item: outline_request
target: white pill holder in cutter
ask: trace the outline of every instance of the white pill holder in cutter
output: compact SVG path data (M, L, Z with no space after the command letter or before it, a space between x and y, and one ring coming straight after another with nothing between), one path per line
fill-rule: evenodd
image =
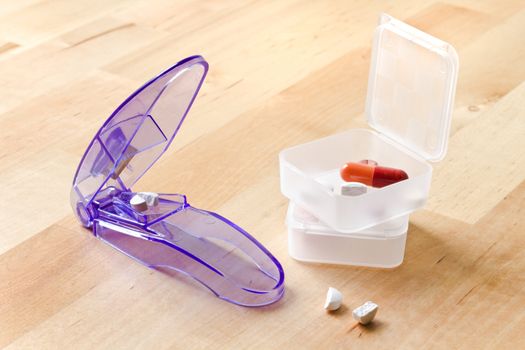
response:
M451 45L389 16L382 13L374 37L365 112L369 125L374 129L354 129L283 150L280 154L280 179L282 193L294 203L313 214L327 227L327 231L359 238L370 234L381 235L382 229L378 225L397 219L408 221L409 214L425 205L430 188L432 173L431 162L437 162L446 155L458 70L458 56ZM383 166L398 168L407 172L409 179L381 188L369 188L368 193L358 196L345 196L338 193L337 187L344 183L339 177L339 170L343 164L352 161L356 162L364 159L373 159ZM361 265L377 265L372 262Z

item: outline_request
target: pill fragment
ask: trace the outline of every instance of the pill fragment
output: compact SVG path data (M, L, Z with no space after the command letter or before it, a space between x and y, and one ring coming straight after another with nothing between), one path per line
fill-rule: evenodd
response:
M146 202L148 207L157 206L159 202L159 196L157 193L153 192L139 192L138 195L142 197Z
M342 293L335 288L331 287L329 287L326 297L326 302L325 300L324 308L329 311L333 311L337 310L341 306L342 300Z
M391 168L380 166L376 166L360 163L351 162L345 164L340 171L340 175L343 180L349 182L359 182L369 186L381 188L404 180L408 179L407 173L401 169Z
M368 324L374 320L372 319L374 319L378 309L378 305L370 301L367 301L367 302L357 308L353 310L352 314L354 319L360 323L364 325Z
M130 203L130 204L134 210L141 212L145 211L149 208L148 207L146 200L141 196L137 194L136 194L131 198Z
M344 184L343 184L340 189L340 193L341 195L350 196L358 196L366 193L367 191L367 186L359 182L349 182Z
M378 164L379 163L374 160L368 159L364 159L360 161L359 162L359 163L366 164L374 166L377 166Z

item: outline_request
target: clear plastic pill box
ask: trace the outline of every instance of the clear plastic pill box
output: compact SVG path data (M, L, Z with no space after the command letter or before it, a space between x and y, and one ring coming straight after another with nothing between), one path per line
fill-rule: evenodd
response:
M441 160L446 153L458 71L458 58L453 46L387 15L383 14L375 31L370 70L365 113L371 129L355 129L283 150L280 154L280 176L282 193L298 206L309 212L327 227L325 237L331 237L335 233L342 238L359 237L385 237L382 224L399 219L408 223L408 215L425 204L430 188L433 162ZM357 162L363 159L373 159L383 166L401 169L408 173L409 179L381 188L370 188L366 194L355 196L345 196L338 193L337 188L343 184L339 174L340 167L347 162ZM358 265L382 265L368 262L362 259L331 259L328 254L324 259L318 258L311 260L322 261L358 261ZM297 227L291 225L290 213L288 217L290 234L297 236ZM301 256L295 244L293 256ZM404 254L404 237L402 248L392 248ZM368 244L369 256L375 244Z

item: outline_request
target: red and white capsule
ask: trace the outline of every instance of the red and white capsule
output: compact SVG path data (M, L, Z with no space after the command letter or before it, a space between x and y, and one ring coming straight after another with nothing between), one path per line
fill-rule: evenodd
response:
M360 163L350 162L347 163L341 168L340 173L342 179L347 182L359 182L369 186L381 188L407 179L409 178L406 172L400 169L378 166Z

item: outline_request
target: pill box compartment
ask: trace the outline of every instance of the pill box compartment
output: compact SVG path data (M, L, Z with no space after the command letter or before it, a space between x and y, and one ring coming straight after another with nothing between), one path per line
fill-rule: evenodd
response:
M294 259L307 262L365 266L387 268L392 268L401 264L403 260L409 219L408 215L377 225L368 229L351 233L343 233L333 230L307 211L291 202L288 208L286 222L288 229L288 245L289 255Z
M365 229L390 219L406 215L423 205L426 199L430 186L432 167L426 162L408 154L392 142L375 131L364 129L355 129L288 149L281 153L281 187L283 194L304 208L313 213L336 231L345 232L353 232ZM358 196L347 196L338 194L338 188L344 183L339 174L340 166L351 160L360 160L362 159L373 159L383 166L397 167L407 172L409 179L383 188L368 188L368 193Z
M281 192L293 202L311 212L330 228L341 233L354 233L409 214L425 204L430 188L432 173L431 162L440 161L445 155L447 146L458 68L457 54L452 46L387 15L381 15L374 37L365 113L371 129L354 129L283 150L280 154L280 168ZM408 174L409 179L381 188L369 188L368 193L358 196L346 196L338 194L337 188L343 183L339 175L340 168L347 162L357 162L363 159L373 159L383 166L402 169Z

